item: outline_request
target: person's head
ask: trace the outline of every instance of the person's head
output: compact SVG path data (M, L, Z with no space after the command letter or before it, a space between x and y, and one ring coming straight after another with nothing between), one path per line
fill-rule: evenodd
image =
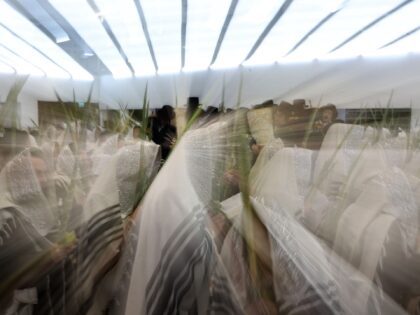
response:
M283 126L287 125L291 114L291 107L292 105L286 102L281 102L280 105L279 105L274 108L273 117L273 122L275 126Z
M162 108L157 110L156 112L157 118L161 124L170 124L175 115L173 108L169 105L164 105Z
M133 135L132 133L133 139L140 139L141 137L141 130L140 126L134 126L133 129Z
M45 195L47 193L47 189L49 184L49 176L48 167L41 150L35 148L31 148L30 151L30 160L36 177L41 188Z
M189 97L188 100L186 116L187 121L188 120L190 120L194 114L199 108L199 98L197 97Z
M337 110L335 106L335 105L330 104L321 108L321 119L324 124L330 124L336 120L337 116Z

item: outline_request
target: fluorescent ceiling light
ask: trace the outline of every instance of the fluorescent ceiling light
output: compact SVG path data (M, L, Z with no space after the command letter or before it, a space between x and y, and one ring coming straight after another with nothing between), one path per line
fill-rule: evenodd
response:
M299 47L296 51L290 55L297 59L310 60L320 57L327 54L347 39L376 19L394 8L402 2L402 0L351 0L344 8L326 23L322 26Z
M151 73L155 73L155 68L149 50L137 10L133 0L128 0L110 1L108 0L94 0L100 9L101 16L108 22L113 32L117 38L123 50L127 56L129 61L133 67L136 75L137 76L147 75Z
M310 0L302 0L298 1L294 1L286 13L276 24L252 57L243 64L252 65L267 64L281 59L293 49L296 44L326 17L339 9L344 5L343 1L331 0L316 1Z
M13 35L7 30L0 26L0 37L5 46L11 50L17 53L25 59L36 65L40 68L47 74L50 76L58 78L70 78L70 75L51 61L41 54L35 49L28 45L24 42Z
M158 65L158 73L173 73L181 71L181 32L182 10L182 2L179 0L144 0L140 1L148 27L148 29Z
M86 58L91 57L95 55L91 52L85 52L84 54L83 52L83 57L84 57Z
M115 46L97 16L89 5L86 0L49 0L60 13L75 29L79 34L89 45L111 72L114 76L119 78L132 76L131 71ZM113 2L117 4L114 0Z
M72 75L73 79L89 80L93 79L91 75L58 46L48 37L28 20L3 1L0 1L0 19L1 23L14 32L20 37L44 53L55 62L66 70Z
M238 3L233 17L228 28L217 59L215 62L214 67L220 67L216 64L223 65L238 65L244 60L258 38L278 11L284 2L284 0L241 0Z
M230 6L230 1L222 0L189 0L188 3L187 26L186 41L186 54L184 70L189 71L203 70L207 69L210 64L213 54L228 11Z

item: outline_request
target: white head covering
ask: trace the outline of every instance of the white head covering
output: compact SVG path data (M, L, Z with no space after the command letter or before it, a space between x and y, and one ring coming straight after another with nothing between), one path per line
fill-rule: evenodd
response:
M121 148L105 165L106 172L102 172L97 178L90 191L84 206L84 211L85 221L87 221L97 213L102 210L117 204L120 205L122 214L125 216L131 213L135 205L137 189L143 189L147 188L153 175L156 171L158 159L159 147L153 143L143 141L139 141L138 143Z
M105 139L104 143L100 146L98 150L98 154L102 154L111 155L115 154L118 150L118 144L119 134L111 136L106 140Z
M381 142L387 162L391 166L395 166L401 168L405 165L407 157L408 139L407 135L404 133L402 133L396 137L389 137L382 141Z
M268 107L264 108L250 110L247 114L248 122L251 133L255 140L257 144L265 145L274 139L273 114L273 107Z
M41 236L45 236L54 230L58 225L57 217L54 213L48 200L41 188L32 166L30 149L26 149L10 161L4 168L0 174L0 190L2 195L0 208L11 207L15 208L27 221L31 223Z
M363 149L373 140L374 132L373 128L366 128L357 125L333 124L329 129L324 139L315 164L314 175L314 184L318 186L321 191L328 190L329 183L336 178L348 175L349 171Z
M303 209L303 202L306 195L308 193L311 182L312 164L312 157L313 151L300 148L284 148L276 153L273 157L262 170L255 179L251 180L251 194L260 200L270 201L279 203L294 214L296 214Z
M371 128L365 128L356 125L334 124L329 129L315 163L313 186L308 197L305 202L310 211L305 211L312 229L317 231L328 243L333 241L338 220L346 207L355 201L369 181L387 168L382 149L378 144L372 144L376 132Z
M92 153L91 160L92 158L93 172L96 175L100 175L106 168L107 163L110 161L112 156L117 153L118 149L118 141L119 135L114 135L110 137Z
M70 178L73 179L77 176L76 171L77 173L76 166L76 158L72 151L71 150L68 145L62 149L57 158L56 167L57 172L61 174L65 175Z

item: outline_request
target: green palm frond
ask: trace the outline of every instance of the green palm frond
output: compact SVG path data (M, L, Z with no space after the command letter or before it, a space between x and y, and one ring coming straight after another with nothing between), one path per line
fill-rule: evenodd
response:
M14 129L20 129L20 123L18 101L18 97L22 90L29 77L29 75L25 76L18 76L10 89L8 93L5 101L2 108L0 110L0 127L10 127Z

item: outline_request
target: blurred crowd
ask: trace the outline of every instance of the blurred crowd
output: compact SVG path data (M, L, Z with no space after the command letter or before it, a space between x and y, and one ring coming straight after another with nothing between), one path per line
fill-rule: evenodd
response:
M168 296L175 296L190 313L212 313L219 305L235 313L243 313L248 308L252 314L291 313L301 314L349 313L368 314L389 308L390 314L409 306L416 308L418 247L418 140L417 133L394 132L384 126L374 127L343 124L333 104L311 109L302 99L278 104L269 101L251 108L226 109L214 107L200 108L198 98L190 98L185 110L166 105L149 113L142 122L122 120L112 129L79 120L52 122L27 131L8 128L0 130L0 310L7 314L66 314L87 313L132 314L133 309L142 308L144 313L166 313L158 305L172 305L175 314L181 309ZM365 295L359 308L351 304L350 293L359 291ZM146 285L165 292L149 296ZM404 273L396 266L404 266Z

